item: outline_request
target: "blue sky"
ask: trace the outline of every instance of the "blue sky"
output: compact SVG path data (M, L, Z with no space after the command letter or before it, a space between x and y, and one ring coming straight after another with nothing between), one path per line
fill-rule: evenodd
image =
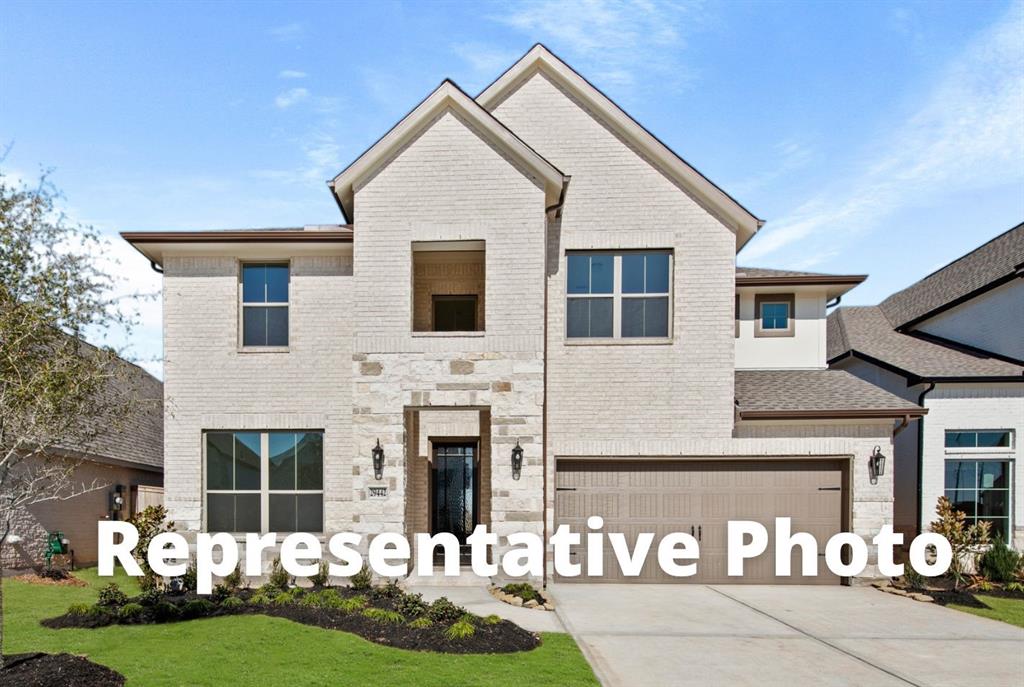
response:
M1024 6L1021 2L767 3L559 1L538 0L520 3L77 3L6 2L0 28L0 141L14 144L2 168L15 177L30 179L43 167L52 168L71 216L106 231L286 226L342 221L324 182L371 144L446 76L474 95L537 41L544 42L686 159L768 223L738 257L741 264L872 275L843 302L874 303L1024 219ZM116 241L110 257L120 258L125 290L157 290L159 282L143 259ZM142 305L143 325L132 338L132 352L144 360L160 358L160 303Z

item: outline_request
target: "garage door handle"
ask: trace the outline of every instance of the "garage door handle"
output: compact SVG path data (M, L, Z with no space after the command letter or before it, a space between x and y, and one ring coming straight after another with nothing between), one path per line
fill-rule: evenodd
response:
M836 486L838 487L819 487L818 490L821 491L841 491L841 487Z
M692 538L695 534L695 528L692 524L691 526L691 536Z
M698 525L698 542L702 541L702 525Z
M576 488L566 487L556 487L556 491L574 491L578 490Z

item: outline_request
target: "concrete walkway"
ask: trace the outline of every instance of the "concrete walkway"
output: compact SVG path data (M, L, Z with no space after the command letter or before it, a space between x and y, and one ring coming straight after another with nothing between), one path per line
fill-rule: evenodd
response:
M1024 685L1024 629L934 605L886 594L870 588L782 586L619 585L561 584L550 587L567 630L572 633L606 687L673 687L689 685L830 685L927 686L976 684L997 686Z
M408 591L422 594L425 601L433 601L443 596L454 603L479 616L487 616L493 614L513 622L523 628L532 632L566 632L556 613L552 612L516 607L497 600L484 586L470 586L416 585L407 585Z

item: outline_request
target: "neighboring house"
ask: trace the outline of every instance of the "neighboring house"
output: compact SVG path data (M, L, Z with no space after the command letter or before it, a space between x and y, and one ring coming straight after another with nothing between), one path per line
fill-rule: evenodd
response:
M868 467L875 446L890 457L894 427L925 412L916 405L841 371L826 369L825 305L864 278L735 268L735 254L763 224L539 44L474 99L447 80L328 185L349 224L292 229L127 233L123 236L164 272L165 392L176 404L165 425L166 503L180 530L358 532L452 532L462 539L479 523L500 535L499 555L513 532L551 533L562 523L583 532L588 515L604 516L604 532L688 531L702 542L699 582L725 581L726 521L786 516L821 539L847 529L869 538L892 519L892 474L871 477ZM835 577L776 579L771 555L749 564L744 582L839 582ZM669 581L651 557L640 581ZM608 561L606 580L625 581ZM384 461L377 471L372 460L379 441Z
M873 307L841 307L828 316L829 363L835 369L844 370L927 408L930 413L897 437L895 474L896 528L911 536L934 520L936 500L945 493L971 520L988 520L1005 541L1024 549L1024 483L1017 472L1021 438L1024 433L1024 235L1022 223Z
M136 508L161 499L159 489L163 483L163 384L140 367L126 361L119 361L127 373L116 382L143 401L117 430L111 429L101 434L88 449L69 447L58 458L78 463L71 478L75 489L80 491L84 485L97 488L69 499L46 501L16 511L10 535L18 538L18 542L8 542L3 546L4 568L11 569L38 567L41 563L49 533L61 532L68 541L76 566L94 565L98 559L97 522L106 519L127 519ZM117 506L114 499L119 494L123 503Z

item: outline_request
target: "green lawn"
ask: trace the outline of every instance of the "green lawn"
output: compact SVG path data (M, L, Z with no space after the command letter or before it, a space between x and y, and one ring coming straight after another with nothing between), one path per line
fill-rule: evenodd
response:
M531 652L500 655L458 655L415 652L384 647L348 633L326 630L266 616L226 617L150 626L114 626L92 630L49 630L39 625L40 619L61 614L73 602L95 603L97 589L109 580L100 580L92 569L75 573L91 585L87 588L43 586L5 579L5 654L39 651L83 654L128 676L128 686L187 685L350 685L447 687L454 685L497 687L599 685L578 648L568 634L544 633L542 646ZM138 592L133 581L122 577L117 580L130 596Z
M950 607L969 613L1015 625L1024 628L1024 600L990 596L982 594L978 594L974 597L988 608L978 608L951 604Z

